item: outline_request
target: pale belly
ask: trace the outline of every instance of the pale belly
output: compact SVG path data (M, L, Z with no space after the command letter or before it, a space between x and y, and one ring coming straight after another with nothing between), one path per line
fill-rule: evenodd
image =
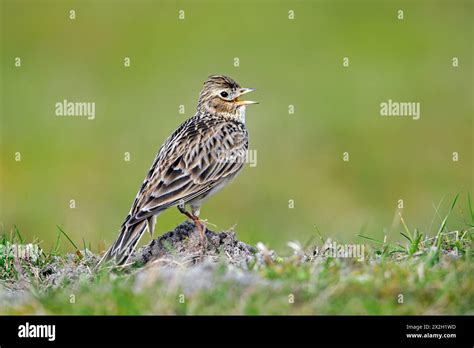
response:
M231 177L227 178L223 180L217 185L214 187L208 192L207 193L197 197L190 201L185 203L191 206L191 207L193 211L199 211L200 206L208 199L215 194L221 190L226 186L236 177L238 173L237 173Z

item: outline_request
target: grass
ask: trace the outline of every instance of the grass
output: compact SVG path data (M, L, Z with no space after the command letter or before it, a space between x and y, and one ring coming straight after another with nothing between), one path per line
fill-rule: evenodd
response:
M470 196L466 195L468 214L457 208L461 196L457 195L444 216L439 216L439 225L435 234L431 236L415 228L411 230L401 214L401 234L407 241L403 244L392 244L387 237L380 241L360 233L361 240L366 241L363 262L353 258L331 257L333 241L320 235L318 243L302 246L297 242L291 242L292 255L284 257L277 256L262 244L257 245L258 251L245 269L230 266L224 262L186 267L177 262L174 266L134 268L127 270L102 270L97 273L91 271L98 257L85 248L86 242L82 241L84 249L80 250L63 229L59 228L56 246L48 254L33 246L40 244L36 241L28 245L36 254L20 253L18 247L12 251L12 245L26 245L18 229L0 239L0 309L1 314L103 314L107 315L122 314L136 315L147 314L244 314L248 315L271 314L360 314L382 315L437 314L474 314L474 266L472 251L474 213ZM75 247L75 254L59 254L58 249L62 235ZM449 229L448 224L455 211L461 211L463 217L458 230ZM66 270L58 277L57 270Z

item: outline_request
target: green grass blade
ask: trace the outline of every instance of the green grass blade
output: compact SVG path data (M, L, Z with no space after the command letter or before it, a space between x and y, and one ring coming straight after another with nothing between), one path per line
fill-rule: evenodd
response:
M17 226L15 224L14 226L15 234L17 235L21 244L23 244L23 239Z
M57 227L59 230L68 240L73 246L76 250L76 254L81 258L82 258L82 254L79 249L69 236L67 235L65 231L64 232L58 224Z
M474 210L472 206L471 197L469 191L467 194L468 198L468 202L469 210L471 218L471 226L474 225Z
M409 229L403 218L401 214L399 213L400 218L403 226L408 236L407 236L402 233L402 235L406 237L410 242L411 243L413 239L413 237L410 230Z
M444 218L442 222L438 231L438 235L445 229L447 221L450 215L454 209L455 206L459 197L459 192L455 197L451 206L448 212Z
M366 236L359 234L358 235L359 237L367 239L381 245L384 245L384 242L382 241L380 241L371 237Z
M411 243L412 243L412 241L409 236L408 236L402 232L399 233L404 237Z

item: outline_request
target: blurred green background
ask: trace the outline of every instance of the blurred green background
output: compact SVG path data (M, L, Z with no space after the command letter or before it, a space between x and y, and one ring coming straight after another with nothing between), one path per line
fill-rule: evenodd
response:
M445 197L440 210L446 208L456 193L473 191L473 1L147 1L1 1L1 232L10 232L16 224L24 237L44 239L44 248L55 244L58 224L76 241L90 242L95 252L99 243L111 244L163 140L187 117L192 116L203 81L211 74L228 74L242 85L259 89L251 98L262 102L246 112L251 148L257 150L257 167L247 167L234 183L204 205L201 215L222 230L235 225L240 239L251 244L260 241L277 250L285 250L287 240L307 241L316 235L316 225L323 235L355 242L363 225L366 234L377 237L397 230L397 201L404 199L403 214L409 225L428 231L437 220L434 207ZM387 100L421 102L421 119L416 121L408 117L380 117L379 104ZM55 104L63 100L96 102L96 118L55 116ZM159 217L156 233L164 233L185 219L174 208ZM22 67L14 67L14 57L21 57ZM131 57L131 67L123 67L124 57ZM350 59L350 67L342 67L343 56ZM404 9L404 20L397 20L398 9ZM69 10L76 10L76 20L69 20ZM452 67L452 57L459 57L459 67ZM459 152L459 162L452 162L452 152ZM341 159L346 150L351 157L348 163ZM185 20L178 19L178 10L185 10ZM288 10L295 11L295 20L288 20ZM124 161L124 152L131 152L131 162ZM21 162L15 162L15 152L21 152ZM185 115L178 113L179 105L185 105ZM288 114L288 105L294 105L295 114ZM77 201L74 210L69 207L70 199ZM234 58L239 57L240 67L234 67ZM294 200L294 209L289 209L289 200Z

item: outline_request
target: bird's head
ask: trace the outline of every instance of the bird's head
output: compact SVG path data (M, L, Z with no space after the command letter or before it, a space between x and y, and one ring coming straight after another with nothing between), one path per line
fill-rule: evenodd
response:
M240 97L254 90L253 88L243 88L235 81L229 77L221 75L212 75L205 82L199 97L198 107L198 112L205 113L209 113L215 115L221 115L226 117L245 118L245 110L247 105L256 104L259 102L245 100L241 100Z

